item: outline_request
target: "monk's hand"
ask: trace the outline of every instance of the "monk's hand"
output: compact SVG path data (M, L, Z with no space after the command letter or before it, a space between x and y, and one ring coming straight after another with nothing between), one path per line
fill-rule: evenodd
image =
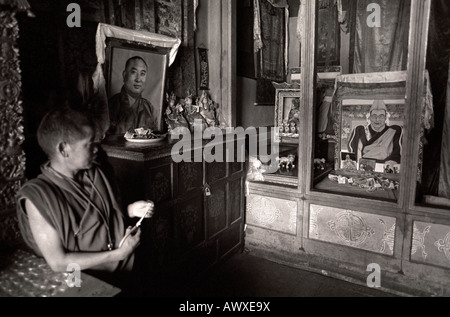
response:
M135 226L133 227L129 226L126 230L124 239L123 243L118 250L122 251L122 260L125 259L131 255L138 246L140 243L141 234L141 230L140 228Z
M141 217L149 218L153 216L154 210L154 204L152 201L148 200L149 201L138 201L129 205L128 208L128 214L130 218L136 218L134 217L143 218Z

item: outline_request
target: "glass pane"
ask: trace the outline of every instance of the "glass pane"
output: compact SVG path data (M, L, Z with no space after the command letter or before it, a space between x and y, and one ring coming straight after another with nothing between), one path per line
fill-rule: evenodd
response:
M450 31L450 24L448 18L448 4L443 1L431 1L431 8L428 39L428 46L426 67L429 75L429 85L433 103L432 107L428 113L432 116L428 119L423 138L423 159L421 162L422 172L420 176L416 198L417 203L449 210L450 204L450 109L449 111L450 98L449 61L450 43L448 39Z
M400 186L400 172L402 164L403 129L407 112L405 108L406 80L410 10L410 1L398 0L394 1L380 0L369 1L360 0L343 2L341 7L332 1L318 1L317 75L315 123L314 157L312 186L314 190L360 197L367 197L397 202Z

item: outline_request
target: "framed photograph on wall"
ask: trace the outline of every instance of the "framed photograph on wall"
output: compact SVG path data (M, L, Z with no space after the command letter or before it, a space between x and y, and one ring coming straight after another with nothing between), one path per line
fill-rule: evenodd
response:
M137 105L138 111L152 113L151 127L146 127L160 132L164 130L163 116L165 109L166 78L168 69L175 59L181 40L145 31L136 31L100 23L97 30L96 40L98 67L93 77L94 89L104 89L104 93L108 102L110 126L127 125L126 130L140 128L141 126L130 126L131 122L116 122L123 119L122 113L116 110ZM114 134L121 134L124 127L120 126L120 132Z
M156 130L162 131L162 121L163 107L165 100L165 90L166 76L168 65L168 49L154 47L112 38L107 40L107 93L109 103L120 97L127 84L127 65L135 61L136 67L142 66L147 70L140 75L140 79L131 78L131 89L139 94L153 106L153 114L155 115L157 123Z
M298 138L301 123L301 119L303 116L303 109L300 108L300 84L293 84L281 83L283 84L273 83L276 92L275 103L275 119L274 126L278 129L280 137L291 137Z

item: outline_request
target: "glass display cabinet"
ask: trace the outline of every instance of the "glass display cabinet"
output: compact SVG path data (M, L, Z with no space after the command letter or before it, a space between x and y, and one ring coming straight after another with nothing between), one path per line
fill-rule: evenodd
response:
M349 1L345 8L340 1L301 1L301 63L298 87L298 122L291 118L289 107L291 95L284 90L292 87L279 87L283 102L276 101L275 125L279 127L281 145L297 150L297 187L289 186L287 179L278 174L278 188L266 183L249 183L246 213L246 246L255 254L283 263L339 278L366 286L373 264L378 268L380 288L393 293L432 296L448 296L450 287L450 222L448 184L449 156L448 145L448 98L445 102L448 79L448 50L436 44L443 41L438 34L448 34L448 23L444 23L442 3L438 1L360 1ZM335 9L343 38L340 42L340 69L327 75L329 83L323 84L323 56L335 56L334 51L328 55L323 53L330 38L324 39L323 27L321 10L331 7ZM291 127L291 121L295 121L296 135Z

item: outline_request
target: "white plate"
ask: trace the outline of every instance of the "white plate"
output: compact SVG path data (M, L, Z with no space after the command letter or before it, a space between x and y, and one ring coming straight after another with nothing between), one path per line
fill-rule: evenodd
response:
M127 141L135 143L148 144L152 144L160 142L165 139L165 135L164 137L156 138L157 139L152 139L134 138L125 138Z

